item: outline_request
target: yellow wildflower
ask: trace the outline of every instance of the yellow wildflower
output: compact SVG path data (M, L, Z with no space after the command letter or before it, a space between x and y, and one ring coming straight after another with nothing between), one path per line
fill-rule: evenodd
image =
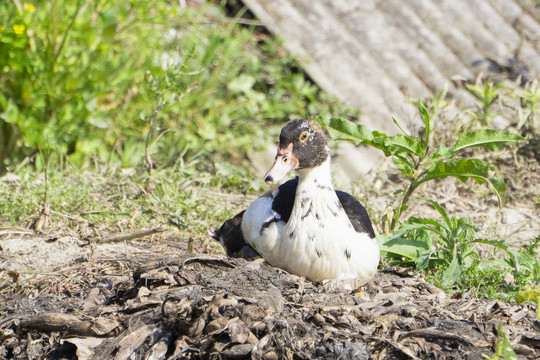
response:
M13 29L15 33L15 34L20 35L24 33L25 29L25 25L19 24L15 24L13 25Z
M32 12L35 11L35 6L33 4L29 3L24 3L23 5L24 9L28 11L28 12Z

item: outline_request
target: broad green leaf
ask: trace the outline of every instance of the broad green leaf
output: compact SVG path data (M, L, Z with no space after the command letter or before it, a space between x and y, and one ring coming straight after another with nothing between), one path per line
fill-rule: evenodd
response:
M423 148L421 144L410 136L401 134L397 134L397 135L386 138L385 145L391 149L393 154L414 154L418 156L421 156L423 152Z
M328 129L332 137L337 139L351 141L358 145L369 145L379 149L384 152L385 156L389 156L392 155L391 149L385 143L385 139L389 137L382 132L372 131L364 125L359 124L355 124L347 120L334 118L329 121L319 119L319 121L324 127Z
M392 234L381 235L377 237L381 251L414 260L422 253L430 248L429 244L423 241L413 240L404 238L403 235L407 232L424 228L427 226L420 224L405 224Z
M489 178L489 172L492 168L491 165L479 159L450 159L446 161L438 161L432 164L425 174L423 178L419 180L418 185L426 181L438 178L442 178L452 176L457 178L464 182L469 178L470 178L480 184L486 181L489 183L498 199L499 205L502 206L503 202L501 196L504 185L500 180Z
M443 287L447 287L450 285L454 284L460 278L461 272L461 265L458 257L456 255L452 260L448 268L443 272L442 283Z
M430 159L443 158L447 158L451 157L454 153L454 152L453 148L449 148L444 146L440 146L435 153L431 155Z
M425 176L421 180L421 182L437 178L442 178L450 176L472 178L478 178L487 180L489 175L489 170L491 169L491 165L479 159L451 159L444 161L438 161L433 163L428 169Z
M503 145L512 143L524 139L520 135L504 131L486 129L475 131L476 132L464 132L459 138L453 148L453 152L456 152L465 148L478 146L486 148L490 150L495 150Z
M388 253L408 258L408 259L415 260L420 254L428 249L426 243L419 241L407 239L399 237L400 238L394 238L384 243L380 246L380 250Z
M328 127L332 129L337 133L340 138L344 138L346 140L352 140L358 143L373 140L373 136L371 130L365 126L360 124L355 124L347 120L332 118L328 124Z

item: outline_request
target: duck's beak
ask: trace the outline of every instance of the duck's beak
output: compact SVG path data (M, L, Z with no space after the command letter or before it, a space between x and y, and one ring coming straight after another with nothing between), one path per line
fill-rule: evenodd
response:
M278 147L278 151L273 165L270 169L266 174L264 178L265 182L269 184L280 181L282 179L290 172L295 169L299 168L299 163L298 159L294 156L293 149L293 145L291 142L285 149Z

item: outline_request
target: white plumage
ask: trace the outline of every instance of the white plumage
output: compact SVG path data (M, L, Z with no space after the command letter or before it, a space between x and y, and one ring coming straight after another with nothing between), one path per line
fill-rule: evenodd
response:
M279 214L272 210L273 197L265 196L258 199L246 210L242 223L242 231L247 242L271 265L282 268L291 273L302 275L311 280L318 281L336 279L358 286L370 280L375 274L379 261L379 249L375 239L370 238L368 234L356 232L342 206L332 186L330 178L330 157L318 167L298 171L300 176L293 208L288 224L279 219Z
M264 178L267 183L278 182L293 170L297 170L299 179L290 180L256 200L247 210L226 221L218 231L212 233L213 237L221 242L231 256L238 255L249 258L254 254L254 250L270 264L314 281L337 280L348 286L357 287L373 278L376 272L380 256L370 219L364 207L349 194L334 190L331 179L329 150L323 130L317 122L305 120L293 120L282 129L277 154L273 165Z

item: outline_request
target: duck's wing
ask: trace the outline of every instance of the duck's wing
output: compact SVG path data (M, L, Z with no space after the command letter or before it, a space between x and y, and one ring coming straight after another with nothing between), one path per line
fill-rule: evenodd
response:
M255 216L261 213L261 219L255 219L251 218L247 220L258 228L257 233L263 235L265 228L269 226L274 222L278 220L288 222L291 214L299 178L295 178L286 182L274 189L269 191L251 205L260 208L268 204L268 209L257 209ZM242 231L242 223L246 209L232 218L225 221L221 227L217 230L209 233L211 237L220 242L225 249L228 257L242 257L248 259L260 256L248 243ZM263 219L265 213L272 214L271 219Z
M209 233L211 237L220 242L225 249L228 256L232 256L239 251L246 244L240 228L241 223L245 210L244 210L232 218L225 221L219 229Z
M371 221L367 212L363 205L355 198L351 195L347 193L342 191L336 190L336 194L355 230L360 233L366 233L372 238L376 237L375 236Z
M209 233L211 237L220 242L226 251L228 257L241 257L249 260L261 256L248 244L247 244L241 230L241 224L245 209L231 219L225 221L221 227L217 230Z

